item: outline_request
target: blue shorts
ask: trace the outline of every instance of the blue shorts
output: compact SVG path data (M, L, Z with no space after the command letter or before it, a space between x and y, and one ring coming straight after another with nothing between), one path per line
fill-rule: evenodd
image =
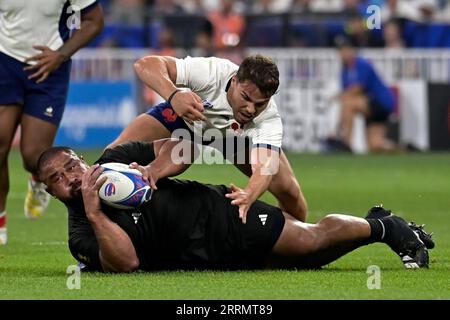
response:
M165 102L159 104L148 109L146 113L152 116L158 120L162 125L172 133L178 129L185 129L191 132L189 128L182 118L178 116L170 104Z
M0 53L0 105L18 105L23 106L23 113L27 114L51 123L58 126L62 118L67 97L70 77L71 61L69 60L65 62L56 70L52 72L44 82L37 84L35 79L29 80L28 77L33 73L22 69L28 65L19 61L1 52Z

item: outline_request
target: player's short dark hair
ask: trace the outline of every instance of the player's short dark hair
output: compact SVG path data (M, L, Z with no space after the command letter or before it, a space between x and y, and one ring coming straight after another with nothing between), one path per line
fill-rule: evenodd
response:
M43 167L55 156L60 153L64 152L68 154L76 154L74 150L72 148L65 146L54 146L56 147L51 147L43 152L41 154L38 159L37 166L37 173L39 177Z
M279 71L277 66L271 58L264 56L260 54L256 54L247 57L243 60L237 72L237 77L240 83L248 80L255 84L261 92L261 93L267 97L274 95L277 91L279 86Z

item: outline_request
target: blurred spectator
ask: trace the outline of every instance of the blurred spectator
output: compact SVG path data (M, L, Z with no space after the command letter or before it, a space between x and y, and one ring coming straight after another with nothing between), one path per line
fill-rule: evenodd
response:
M387 48L404 48L405 46L404 39L403 41L402 34L402 30L401 26L399 22L395 20L390 20L383 24L383 34L384 46Z
M450 23L450 1L446 0L441 0L440 7L439 5L439 10L436 14L435 17L438 21Z
M353 46L358 47L382 47L383 45L382 39L377 37L375 33L368 30L366 24L365 19L356 13L350 16L347 21L345 30L348 38L351 42Z
M107 18L107 22L111 24L134 25L140 26L144 23L145 1L143 0L113 0L109 7Z
M158 38L158 48L152 53L155 55L176 57L175 40L174 35L171 29L165 28L160 31ZM154 105L159 103L164 100L154 91L147 86L143 86L143 98L146 105Z
M184 11L183 7L174 0L155 0L153 5L151 9L153 13L164 15L167 15L184 13Z
M215 55L214 49L213 38L213 27L211 22L206 18L195 38L195 47L196 47L194 56L198 56L209 57Z
M303 3L304 2L308 2L308 8L313 12L326 12L330 13L335 12L342 12L344 9L344 4L343 0L306 0L308 1L303 0ZM296 1L298 2L302 2L302 1Z
M408 20L419 22L425 22L430 20L433 16L437 7L437 0L386 0L384 5L382 9L382 17L383 21L389 20L395 18L403 19Z
M186 0L179 3L180 5L186 13L193 14L205 14L207 11L203 0Z
M251 9L251 13L256 14L275 14L284 13L288 11L292 7L291 4L292 0L263 0L259 1L253 1L253 3ZM310 0L301 0L304 2Z
M209 14L209 18L213 26L214 34L214 47L219 50L236 47L241 44L243 34L245 26L245 18L234 10L235 0L221 0L221 5L220 9Z
M363 5L361 0L344 0L344 5L343 12L344 14L353 15L362 13L361 10Z
M339 139L332 142L341 141L343 146L350 150L353 131L353 124L354 116L361 113L366 119L366 133L369 151L372 152L380 152L395 151L397 148L395 144L386 138L387 130L387 122L390 115L394 110L395 104L395 99L393 93L378 75L371 64L365 59L356 55L356 53L348 40L342 38L337 44L342 63L341 79L343 92L339 95L341 106L341 111Z
M163 56L175 56L176 52L175 47L175 40L174 35L172 30L167 28L163 28L158 35L158 45L154 54L155 54Z
M179 3L183 8L186 12L193 14L204 14L209 12L212 11L218 10L220 7L220 0L179 0Z
M292 0L292 2L290 6L290 12L296 13L309 12L310 10L311 3L315 1L307 0ZM318 0L320 1L322 0Z

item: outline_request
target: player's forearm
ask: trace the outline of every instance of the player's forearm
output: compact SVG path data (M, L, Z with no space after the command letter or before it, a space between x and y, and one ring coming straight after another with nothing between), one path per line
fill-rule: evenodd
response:
M197 153L197 149L193 143L189 141L171 140L168 139L161 147L155 160L151 164L153 171L158 179L160 178L174 176L181 174L195 161L195 154Z
M169 70L168 61L169 58L165 57L155 56L148 56L138 60L134 65L134 68L140 80L157 93L164 99L167 100L170 96L177 88L174 83L175 82L174 75L171 75L172 71Z
M102 10L100 5L98 5L90 11L84 15L82 15L80 26L80 29L77 30L69 40L65 42L63 46L58 50L64 57L65 60L69 59L74 53L87 44L99 34L102 30L104 25L103 14Z
M250 202L253 202L257 200L268 188L272 180L273 175L267 175L261 174L261 172L260 168L256 168L253 172L252 176L251 176L247 185L244 190L249 194L252 201Z
M99 246L100 260L105 272L130 272L136 270L139 266L139 261L133 244L131 240L124 230L115 223L110 220L103 212L90 213L92 214L87 213L88 218L95 233Z

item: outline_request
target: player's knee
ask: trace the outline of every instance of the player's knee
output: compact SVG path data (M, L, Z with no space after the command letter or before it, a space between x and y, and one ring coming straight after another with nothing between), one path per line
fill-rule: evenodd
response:
M37 162L39 158L40 155L43 151L36 149L30 148L26 148L22 150L22 154L23 166L27 171L32 173L36 173L37 169Z

